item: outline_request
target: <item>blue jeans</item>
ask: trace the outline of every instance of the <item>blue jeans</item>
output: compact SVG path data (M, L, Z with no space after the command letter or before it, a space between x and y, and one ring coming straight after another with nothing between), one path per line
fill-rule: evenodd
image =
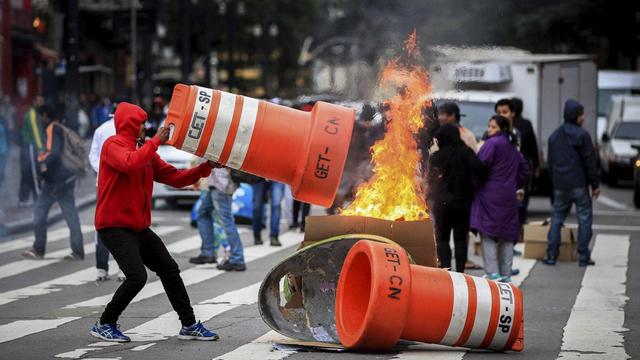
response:
M281 203L284 193L284 184L270 181L260 182L261 183L252 184L253 192L253 216L252 223L254 235L260 234L262 229L264 205L267 199L267 195L270 191L270 237L277 237L279 234L279 230L281 215Z
M34 230L35 240L33 245L34 251L40 255L45 255L47 234L47 220L49 211L52 205L56 202L60 205L62 212L70 231L70 240L72 253L84 259L83 236L81 230L78 214L75 205L74 190L75 184L75 180L70 182L53 184L46 182L44 184L42 190L35 203L33 212L34 220Z
M592 223L593 219L592 210L592 200L587 187L571 189L554 189L553 209L550 228L548 234L548 244L547 253L548 257L554 259L558 257L561 240L561 228L573 204L575 203L578 222L578 234L577 239L579 262L587 262L590 258L589 242L592 236Z
M234 219L232 211L232 197L219 190L213 188L210 190L203 190L200 196L201 204L198 210L197 221L198 230L202 238L201 256L214 256L217 249L213 221L213 214L214 210L218 221L224 231L230 246L230 253L229 262L233 264L244 264L243 245L238 232Z

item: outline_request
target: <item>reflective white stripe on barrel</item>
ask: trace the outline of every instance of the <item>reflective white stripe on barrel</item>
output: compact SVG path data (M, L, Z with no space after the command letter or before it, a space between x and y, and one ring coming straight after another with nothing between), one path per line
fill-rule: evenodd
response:
M210 160L217 161L219 160L228 135L233 116L236 98L236 95L221 91L220 103L212 135L205 153L205 157Z
M475 283L477 304L475 320L469 338L464 346L471 347L479 347L481 343L482 343L487 332L491 316L492 304L492 300L491 289L487 280L477 277L471 277Z
M199 145L201 139L203 135L203 131L210 108L212 100L213 91L214 90L202 87L197 87L196 98L190 123L182 145L182 150L192 153L195 153Z
M499 291L500 303L497 329L492 341L489 346L489 349L500 350L504 347L510 336L514 324L515 306L515 295L513 289L510 284L497 282L497 284Z
M259 100L247 97L244 97L243 105L237 133L233 145L229 159L226 165L232 168L239 169L242 167L245 158L250 144L256 120L259 104Z
M452 345L457 342L461 335L465 325L469 303L468 298L468 287L464 275L456 272L449 272L453 285L453 304L452 315L447 332L441 341L440 344Z

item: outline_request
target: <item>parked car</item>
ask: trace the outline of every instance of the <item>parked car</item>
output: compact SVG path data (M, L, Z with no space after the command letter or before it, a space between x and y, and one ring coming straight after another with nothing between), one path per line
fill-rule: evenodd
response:
M157 199L163 199L169 207L175 207L179 201L194 202L199 198L200 191L193 186L188 186L180 189L167 185L156 182L154 182L154 186L152 198L152 206L155 207L155 203ZM161 159L172 165L178 169L187 169L192 166L192 162L195 156L189 153L168 145L162 145L158 148L157 152Z
M632 147L632 145L640 145L640 96L613 96L608 116L608 123L607 130L603 133L599 150L599 158L603 177L609 185L616 185L619 180L633 180L634 176L633 166L637 152Z

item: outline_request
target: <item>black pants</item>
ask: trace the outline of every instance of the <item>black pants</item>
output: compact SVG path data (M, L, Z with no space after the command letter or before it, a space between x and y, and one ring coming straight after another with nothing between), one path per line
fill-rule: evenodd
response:
M195 316L183 282L179 274L180 270L161 240L152 230L148 229L138 232L123 228L107 228L98 231L100 239L115 259L126 278L116 291L111 301L106 307L100 319L100 324L116 323L120 315L137 294L141 291L147 281L147 273L145 266L157 274L161 281L172 306L177 313L183 326L192 326L195 322Z
M297 200L293 200L293 224L297 224L296 225L301 223L304 228L306 217L309 215L310 211L310 204L306 203L303 203ZM301 222L298 221L300 213L300 210L302 210L302 217Z
M436 240L437 244L437 252L441 268L451 268L451 262L452 254L450 246L450 236L452 229L454 235L456 270L458 272L464 272L465 265L467 261L468 239L470 216L470 203L454 204L437 204L433 210Z

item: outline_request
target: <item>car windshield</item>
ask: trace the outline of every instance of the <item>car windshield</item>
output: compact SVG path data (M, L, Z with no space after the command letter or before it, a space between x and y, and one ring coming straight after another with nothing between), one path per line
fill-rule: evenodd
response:
M615 131L613 138L618 139L636 140L640 140L640 121L636 122L623 122L618 125Z
M476 138L480 139L487 129L489 118L495 114L493 103L463 101L458 103L462 117L461 118L461 125L472 131Z

